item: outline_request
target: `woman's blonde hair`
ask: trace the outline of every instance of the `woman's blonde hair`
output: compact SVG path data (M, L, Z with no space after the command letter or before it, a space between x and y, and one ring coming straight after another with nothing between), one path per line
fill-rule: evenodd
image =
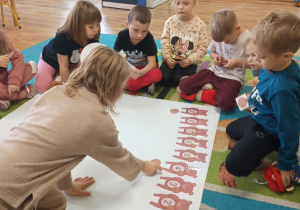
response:
M130 75L130 70L128 65L124 58L118 53L114 51L103 45L100 45L92 50L90 54L84 59L80 67L76 69L71 73L68 81L65 87L65 95L72 97L76 95L79 87L84 86L90 91L98 96L101 103L104 107L113 113L115 113L114 106L117 100L122 96L123 92L124 85L127 81Z
M73 8L68 15L67 19L63 26L58 29L59 34L60 33L66 33L69 38L84 47L88 44L88 39L86 34L85 25L88 24L100 23L102 19L102 17L99 9L92 3L88 1L77 1L77 2ZM100 34L100 27L99 30L97 34L96 34L94 38L95 40L99 40Z
M0 55L4 55L8 53L8 49L10 48L9 42L8 44L7 41L3 38L2 33L5 33L1 28L0 33L0 47L1 45L0 50Z

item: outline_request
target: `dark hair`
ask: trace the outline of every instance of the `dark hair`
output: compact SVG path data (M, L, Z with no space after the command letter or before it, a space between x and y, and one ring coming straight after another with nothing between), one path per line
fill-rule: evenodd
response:
M143 24L150 23L151 21L151 13L149 9L145 6L141 5L135 5L130 11L128 15L128 22L129 24L133 22L133 21L137 21Z

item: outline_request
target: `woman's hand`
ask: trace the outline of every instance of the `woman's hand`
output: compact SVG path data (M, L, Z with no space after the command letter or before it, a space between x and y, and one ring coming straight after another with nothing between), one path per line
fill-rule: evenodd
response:
M142 172L146 174L147 175L152 175L156 173L158 169L159 170L163 170L162 169L161 165L160 167L161 161L157 159L153 159L155 160L148 161L144 161L142 169Z
M65 190L64 189L65 194L72 196L90 196L91 194L90 192L84 191L84 189L94 183L95 181L93 177L87 177L89 176L82 178L81 177L77 178L73 181L73 186Z

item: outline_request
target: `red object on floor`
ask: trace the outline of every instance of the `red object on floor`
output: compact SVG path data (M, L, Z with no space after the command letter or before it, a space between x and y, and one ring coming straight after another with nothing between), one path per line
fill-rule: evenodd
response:
M269 186L273 191L278 192L283 192L285 191L285 187L283 185L281 177L279 171L273 166L269 166L264 170L263 175L264 179L268 182Z
M215 89L210 89L208 90L204 90L202 91L201 100L202 102L216 106L218 105L215 103L216 93Z
M190 95L185 95L185 94L181 92L180 95L181 93L182 98L183 98L190 101L194 101L197 94L197 93Z

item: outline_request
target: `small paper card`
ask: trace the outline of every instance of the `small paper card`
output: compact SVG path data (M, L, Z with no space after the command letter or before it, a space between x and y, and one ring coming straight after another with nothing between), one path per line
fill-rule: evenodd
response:
M249 108L248 103L248 96L247 98L246 94L243 94L239 96L235 99L238 106L241 112L242 111L246 109Z

